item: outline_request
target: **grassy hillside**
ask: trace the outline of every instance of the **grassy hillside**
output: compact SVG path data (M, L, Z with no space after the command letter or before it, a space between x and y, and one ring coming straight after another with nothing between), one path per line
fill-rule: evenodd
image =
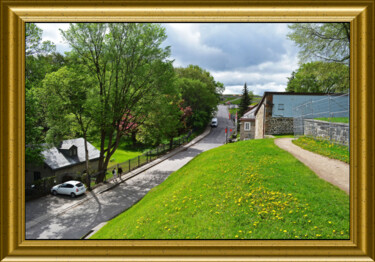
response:
M178 171L173 173L166 181L153 189L137 204L112 220L92 237L99 239L263 239L349 239L349 198L343 191L320 179L305 166L288 153L275 146L273 139L243 141L227 145L202 153Z
M292 141L295 144L301 147L302 148L310 151L330 158L339 160L344 162L349 163L350 160L349 155L349 150L348 146L341 145L332 143L330 141L321 139L316 139L309 137L304 137L302 136L297 139Z
M314 118L315 120L319 120L324 121L338 123L349 123L349 118L347 117L322 117L320 118Z

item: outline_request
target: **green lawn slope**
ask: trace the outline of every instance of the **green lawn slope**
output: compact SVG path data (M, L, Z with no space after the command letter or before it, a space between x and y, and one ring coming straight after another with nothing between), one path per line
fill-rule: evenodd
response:
M348 146L331 143L330 141L321 139L315 139L310 137L306 137L302 136L303 137L300 137L296 140L292 140L293 143L302 148L315 153L334 159L336 159L344 162L349 163L350 160L349 155L349 148Z
M95 239L349 239L349 197L343 191L319 178L305 166L288 153L275 146L273 139L243 141L227 145L202 153L178 171L171 174L167 180L153 189L138 203L112 220L91 238Z

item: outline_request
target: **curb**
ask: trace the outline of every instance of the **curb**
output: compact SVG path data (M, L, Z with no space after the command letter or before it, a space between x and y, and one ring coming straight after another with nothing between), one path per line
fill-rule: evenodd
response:
M124 179L121 179L122 176L120 176L120 182L116 182L105 189L97 193L98 194L104 193L105 192L122 183L139 174L162 162L179 153L187 149L195 144L201 140L209 134L211 130L211 128L207 128L203 133L191 141L187 144L179 147L164 155L147 164L124 175L123 174Z
M98 195L110 190L115 187L133 177L134 177L143 172L160 163L182 151L186 150L201 140L208 135L211 131L211 127L207 127L205 131L202 134L195 138L187 144L179 147L166 154L159 158L155 159L155 160L124 175L123 176L123 180L121 175L119 183L117 181L113 183L109 181L109 184L104 184L94 189L89 193L94 194ZM54 214L48 214L37 218L31 221L26 222L25 229L28 229L52 217L63 213L70 209L75 207L93 198L93 196L88 196L84 199L73 204ZM97 192L94 190L97 189ZM88 236L84 237L87 238Z

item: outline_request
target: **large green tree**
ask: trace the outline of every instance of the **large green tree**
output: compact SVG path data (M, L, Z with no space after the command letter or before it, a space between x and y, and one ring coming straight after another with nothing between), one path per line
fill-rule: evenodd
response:
M41 154L42 148L41 143L44 142L44 130L45 126L44 115L39 104L39 98L36 92L36 88L40 86L45 74L58 68L62 60L59 54L55 53L55 47L51 42L47 41L42 42L42 30L33 23L25 23L25 53L26 57L25 66L25 141L26 145L25 154L25 159L26 163L41 163L43 158ZM56 58L59 57L59 62Z
M179 131L182 126L181 117L183 113L180 108L181 98L180 90L178 88L175 82L175 73L172 65L170 64L169 68L166 68L164 75L160 75L165 79L160 79L164 84L154 91L154 97L153 102L147 105L147 117L146 115L143 122L137 129L137 139L146 144L158 145L162 140L167 139L171 141L179 134Z
M69 43L77 57L96 80L97 100L94 122L100 132L100 155L98 169L101 173L97 178L97 182L102 182L110 159L117 148L121 137L126 134L126 130L131 130L130 126L135 123L139 125L143 123L148 112L149 105L153 102L155 91L163 85L163 76L170 66L171 62L166 60L170 53L169 48L160 47L162 43L166 38L165 29L158 24L142 23L79 23L71 24L68 30L62 32L64 38Z
M350 23L295 23L288 26L292 32L288 34L288 38L294 41L300 49L299 56L302 63L319 60L329 62L349 63L350 53L349 47L350 35Z
M40 91L44 96L47 109L47 123L50 128L47 134L47 141L56 144L65 139L74 131L73 137L76 135L82 136L84 141L86 172L90 173L87 140L87 136L93 120L93 115L96 98L96 94L94 88L95 82L82 71L78 65L72 68L63 67L57 71L47 75L43 81L43 87ZM89 180L87 183L90 186Z
M349 90L349 67L346 65L341 63L329 62L316 61L308 63L302 65L297 71L292 73L292 76L288 80L286 91L291 92L303 92L326 93L347 93Z
M209 72L195 65L191 65L185 68L176 68L177 78L177 84L181 91L184 107L190 107L192 111L192 114L187 121L189 126L197 129L201 129L205 127L216 110L220 100L221 95L224 90L224 86L222 83L215 81Z

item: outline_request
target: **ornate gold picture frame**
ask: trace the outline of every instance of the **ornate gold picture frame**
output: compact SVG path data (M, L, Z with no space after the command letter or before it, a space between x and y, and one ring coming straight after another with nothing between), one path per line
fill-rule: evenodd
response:
M364 1L344 0L312 1L254 1L250 0L222 1L150 1L67 1L5 1L1 0L1 137L1 172L1 250L0 261L175 261L375 261L374 170L375 157L374 138L374 107L375 103L374 66L374 16L375 0ZM89 22L100 21L185 22L337 22L350 22L351 30L351 51L350 138L350 170L351 174L350 187L350 240L189 240L124 240L120 241L96 240L58 240L25 240L25 198L24 181L25 177L24 152L25 145L24 126L25 121L24 42L25 22L77 22Z

